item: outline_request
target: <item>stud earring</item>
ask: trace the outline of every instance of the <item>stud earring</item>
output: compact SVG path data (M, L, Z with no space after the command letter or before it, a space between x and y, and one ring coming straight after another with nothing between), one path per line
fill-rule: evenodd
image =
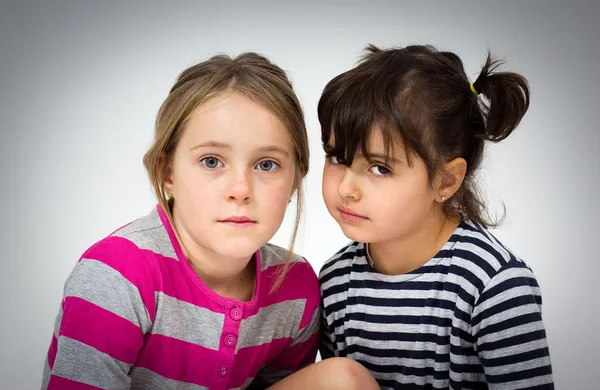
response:
M441 199L442 202L445 201L445 196L442 196Z

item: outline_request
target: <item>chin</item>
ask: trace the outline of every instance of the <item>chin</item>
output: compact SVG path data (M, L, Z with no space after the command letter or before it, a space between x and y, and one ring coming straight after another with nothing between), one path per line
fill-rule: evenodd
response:
M225 257L236 258L249 258L259 249L261 245L254 240L252 240L245 238L237 238L224 241L219 246L218 251L221 255Z
M372 232L366 232L364 228L361 228L350 225L347 225L343 223L340 223L340 226L344 234L348 239L359 242L369 242L373 240L373 236Z

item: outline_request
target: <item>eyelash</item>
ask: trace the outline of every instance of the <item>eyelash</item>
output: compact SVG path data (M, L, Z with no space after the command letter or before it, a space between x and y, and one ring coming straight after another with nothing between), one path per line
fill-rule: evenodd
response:
M208 156L201 159L200 162L203 166L209 169L215 169L219 167L220 166L215 167L211 167L207 166L206 161L210 159L213 159L217 161L217 163L223 165L223 163L217 158L213 156Z
M369 167L368 171L375 175L377 177L387 177L391 175L392 174L392 170L388 167L382 164L374 164ZM345 163L341 157L336 155L327 154L326 159L333 165L342 165ZM379 174L372 172L373 168L381 168L387 171L388 172L384 173ZM335 159L340 159L343 161L342 162L338 162L333 160Z
M342 159L341 156L332 155L327 153L326 158L331 164L336 165L343 165L344 163L344 162L334 162L333 159L337 158L341 158L342 160L343 161L343 157Z
M369 171L378 177L387 177L391 175L392 173L391 169L384 165L380 164L375 164L377 165L372 165L369 169ZM382 168L388 172L384 173L377 174L371 171L375 168Z
M212 156L208 156L201 159L200 162L203 166L209 169L215 169L220 167L224 165L223 164L222 162L219 158ZM266 170L262 170L262 171L267 173L271 173L275 171L281 167L281 165L273 160L267 159L268 160L263 160L259 162L255 165L255 168L259 165L265 162L269 162L273 164L275 168L276 169ZM213 159L217 161L218 163L216 167L211 167L207 166L206 161L206 160L210 160L208 159Z
M267 160L259 161L261 162L257 163L255 167L263 163L268 162L272 163L274 167L274 169L266 171L262 170L264 171L262 172L271 173L277 170L281 167L278 163L272 160L268 159Z

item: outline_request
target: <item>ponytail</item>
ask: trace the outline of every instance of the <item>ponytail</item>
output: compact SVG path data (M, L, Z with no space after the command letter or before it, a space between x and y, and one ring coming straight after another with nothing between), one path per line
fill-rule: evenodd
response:
M476 93L484 96L488 100L478 99L485 119L485 139L494 142L499 142L508 137L517 126L527 111L530 103L530 92L527 80L519 74L510 72L495 72L503 62L495 58L488 52L486 61L479 75L472 86Z

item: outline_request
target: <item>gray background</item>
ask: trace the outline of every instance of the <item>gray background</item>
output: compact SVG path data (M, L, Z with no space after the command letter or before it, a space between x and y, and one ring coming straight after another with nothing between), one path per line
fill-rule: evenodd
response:
M600 134L597 124L599 108L598 46L600 6L591 1L563 2L504 1L500 2L365 2L282 4L275 2L177 2L172 4L106 1L91 2L77 1L31 2L16 1L0 4L0 168L2 172L1 296L0 373L2 389L37 389L64 281L83 250L115 228L149 211L155 202L140 159L151 141L155 114L179 71L218 52L235 55L245 51L260 51L289 72L307 114L313 167L306 181L308 204L296 251L307 257L316 269L346 241L325 208L320 195L321 173L324 157L320 147L315 105L327 80L353 66L366 43L383 46L428 43L459 53L472 79L476 78L488 47L508 59L508 69L522 72L530 81L533 93L531 108L519 129L508 140L489 148L481 182L494 211L507 206L507 221L495 233L534 269L542 288L546 323L557 387L567 389L598 389L592 378L597 376L599 343L597 289L599 268L595 248L599 235L598 183ZM291 212L273 242L287 246L293 216Z

